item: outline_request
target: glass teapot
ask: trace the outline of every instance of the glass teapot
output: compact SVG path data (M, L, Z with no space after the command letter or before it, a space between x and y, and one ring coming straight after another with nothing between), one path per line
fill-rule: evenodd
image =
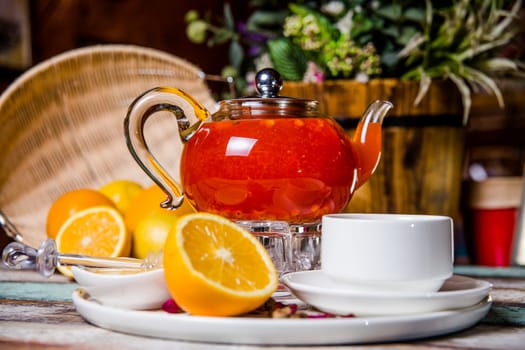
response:
M190 96L176 88L161 87L150 90L138 97L130 106L124 125L126 140L131 154L145 172L168 195L161 207L172 209L179 207L187 199L197 210L216 213L233 220L278 220L293 223L318 222L324 214L342 211L354 193L374 172L381 155L381 122L393 105L387 101L375 101L366 109L351 140L335 121L320 112L317 101L312 100L278 97L283 81L274 69L264 69L256 75L256 87L260 96L220 101L218 111L212 114ZM147 145L144 135L144 125L147 119L158 111L170 111L177 119L179 134L183 147L180 163L180 186L156 159ZM197 121L192 124L187 115L194 115Z

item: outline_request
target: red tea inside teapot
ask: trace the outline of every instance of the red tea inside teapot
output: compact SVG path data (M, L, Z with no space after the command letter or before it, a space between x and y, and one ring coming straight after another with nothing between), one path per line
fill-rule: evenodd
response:
M170 88L159 88L151 90L140 97L131 105L125 124L130 151L148 175L161 185L168 195L168 201L163 203L164 207L178 206L185 197L200 211L214 212L234 220L282 220L292 223L317 222L325 214L342 211L357 188L367 180L376 168L381 152L381 122L392 106L388 101L377 101L372 103L361 119L352 141L336 122L320 112L316 101L280 97L276 96L283 83L275 71L267 69L258 73L257 84L261 96L220 101L218 113L210 115L199 103L179 90ZM143 126L147 118L159 110L171 110L178 119L180 136L184 144L180 167L182 195L179 194L179 186L157 162L147 147L143 135ZM200 120L192 125L186 123L187 104ZM159 93L163 99L159 102Z

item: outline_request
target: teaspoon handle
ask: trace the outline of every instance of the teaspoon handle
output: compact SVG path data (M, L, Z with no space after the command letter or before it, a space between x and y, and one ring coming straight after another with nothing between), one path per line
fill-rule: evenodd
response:
M68 266L81 266L99 268L107 268L140 269L145 269L148 267L143 260L139 259L124 257L97 257L80 255L70 254L59 254L58 259L59 265Z
M3 249L2 258L2 262L7 268L21 270L33 270L38 272L45 277L51 276L54 272L57 265L57 257L58 255L55 242L53 239L48 239L42 243L38 250L19 242L14 242L10 243Z
M129 269L141 269L145 270L157 267L162 264L159 259L139 259L123 257L99 257L71 254L61 254L57 252L56 242L52 239L47 239L41 245L38 250L19 242L13 242L8 244L4 249L2 255L2 262L7 268L21 270L34 270L46 277L52 276L57 266L78 266L100 268Z

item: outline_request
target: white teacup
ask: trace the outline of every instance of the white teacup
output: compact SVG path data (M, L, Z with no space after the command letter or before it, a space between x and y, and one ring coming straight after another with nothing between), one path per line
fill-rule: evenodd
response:
M330 214L322 217L321 270L332 279L359 292L430 292L438 291L446 279L453 275L453 220L445 216L392 214Z

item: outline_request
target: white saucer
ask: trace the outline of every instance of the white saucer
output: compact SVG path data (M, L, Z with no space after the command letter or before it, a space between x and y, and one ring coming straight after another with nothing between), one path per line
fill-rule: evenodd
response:
M77 283L81 285L90 295L104 304L124 308L138 310L157 309L167 300L171 298L166 286L163 269L157 269L143 272L129 271L125 273L120 270L111 271L108 269L101 269L100 272L93 272L97 269L89 270L76 267L72 267L72 272Z
M344 284L336 282L319 270L289 273L281 277L281 282L298 298L304 302L322 311L340 315L351 314L361 316L414 314L456 309L467 307L475 304L486 298L492 287L490 283L462 276L455 275L445 281L442 287L438 292L419 293L392 293L386 292L365 293L352 290Z
M73 302L81 316L89 322L100 327L115 331L144 336L189 341L236 344L281 345L357 344L362 343L402 341L441 335L467 329L477 323L489 312L492 302L489 296L477 304L461 309L410 315L339 318L286 318L276 319L256 317L208 317L192 316L183 313L172 314L161 311L141 311L118 308L102 304L91 298L79 288L72 294Z

